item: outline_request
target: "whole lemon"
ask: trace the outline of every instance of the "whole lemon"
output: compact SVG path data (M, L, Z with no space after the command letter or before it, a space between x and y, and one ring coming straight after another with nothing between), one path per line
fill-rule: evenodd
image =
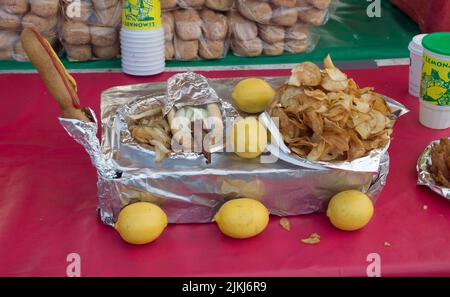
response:
M146 202L138 202L129 205L122 209L115 225L115 228L119 233L123 240L132 244L144 244L152 242L159 237L168 224L168 220L166 215L160 207L154 204Z
M333 225L337 228L346 231L354 231L363 228L372 218L374 209L371 201L367 195L359 191L353 190L347 190L337 194L330 200L327 211L327 215Z
M242 239L255 236L263 231L267 227L269 220L269 211L263 204L256 200L248 198L241 198L228 201L220 208L214 219L222 233L233 238Z
M250 159L255 158L261 155L267 145L267 131L263 125L254 117L248 117L244 119L241 119L234 123L232 136L232 140L234 151L237 155L243 158Z
M275 92L271 86L265 81L261 79L253 78L248 78L240 81L235 87L232 93L232 97L233 101L238 108L242 111L249 113L258 113L263 112L273 99L275 95Z

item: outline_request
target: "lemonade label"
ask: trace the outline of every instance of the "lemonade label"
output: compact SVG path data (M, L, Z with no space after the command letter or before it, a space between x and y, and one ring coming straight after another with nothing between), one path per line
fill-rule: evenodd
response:
M122 19L122 24L124 28L132 30L149 30L161 28L162 24L161 19L161 8L159 0L123 0Z
M421 96L422 100L428 103L441 106L450 106L450 60L445 60L433 57L428 54L429 53L424 52L423 57L423 64L421 86Z

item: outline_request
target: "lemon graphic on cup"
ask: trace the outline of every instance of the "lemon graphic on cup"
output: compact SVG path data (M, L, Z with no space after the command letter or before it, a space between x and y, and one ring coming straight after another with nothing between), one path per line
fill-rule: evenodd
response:
M329 203L327 211L327 216L332 224L337 228L346 231L352 231L360 229L367 225L372 218L374 210L373 205L369 197L360 191L352 190L348 190L339 193L332 197Z
M436 100L444 96L447 91L447 89L439 86L434 86L436 87L431 87L427 89L427 96L431 97L432 99Z
M255 78L248 78L240 81L235 87L232 93L232 98L234 103L238 108L240 110L247 113L258 113L263 112L272 101L275 95L275 92L271 86L265 81L261 79Z
M115 225L115 228L119 233L123 240L131 244L139 245L149 243L157 239L162 234L168 223L167 215L164 212L160 207L152 203L144 202L138 202L129 205L122 209Z

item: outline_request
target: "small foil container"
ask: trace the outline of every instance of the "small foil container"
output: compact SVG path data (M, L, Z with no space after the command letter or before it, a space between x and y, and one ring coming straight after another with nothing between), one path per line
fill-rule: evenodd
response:
M159 163L154 162L154 152L141 146L130 137L127 118L142 107L154 104L160 104L164 106L189 103L182 92L172 97L181 100L172 100L167 97L167 83L148 83L116 87L103 91L101 101L101 119L102 133L101 142L97 137L97 121L94 113L87 109L87 113L96 121L87 123L71 119L60 119L60 123L71 136L85 148L98 172L98 211L103 223L113 226L122 208L131 203L142 201L152 202L160 206L167 215L170 223L205 223L213 221L214 216L222 204L231 199L246 197L258 200L268 208L271 214L279 216L289 216L325 212L329 201L334 194L345 190L354 189L366 193L374 203L386 183L389 170L389 156L386 149L377 153L378 160L373 170L346 170L318 164L295 164L285 159L288 154L281 149L278 157L269 150L264 156L276 156L274 162L260 162L260 160L244 160L229 152L216 152L212 154L212 164L207 164L202 156L183 154L172 154L166 159ZM206 86L202 81L194 93L198 95L206 88L214 91L204 93L205 103L212 98L219 101L224 116L236 118L240 116L231 102L231 93L234 87L242 78L209 79ZM268 77L264 79L275 88L286 82L287 77ZM174 85L178 84L180 89L194 90L178 79L169 85L175 95ZM369 166L369 162L363 161L360 167ZM191 79L193 74L187 74Z
M428 165L432 164L431 153L431 149L434 144L439 144L439 140L435 140L430 143L426 148L419 158L416 166L417 170L418 176L417 184L420 185L427 186L433 191L447 199L450 199L450 189L436 184L433 178L428 170Z

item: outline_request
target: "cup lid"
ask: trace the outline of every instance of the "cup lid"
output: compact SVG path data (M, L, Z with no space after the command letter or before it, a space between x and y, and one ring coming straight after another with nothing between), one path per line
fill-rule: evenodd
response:
M425 48L432 52L443 55L450 55L450 32L440 32L436 33L431 33L424 37L422 43L424 48Z

